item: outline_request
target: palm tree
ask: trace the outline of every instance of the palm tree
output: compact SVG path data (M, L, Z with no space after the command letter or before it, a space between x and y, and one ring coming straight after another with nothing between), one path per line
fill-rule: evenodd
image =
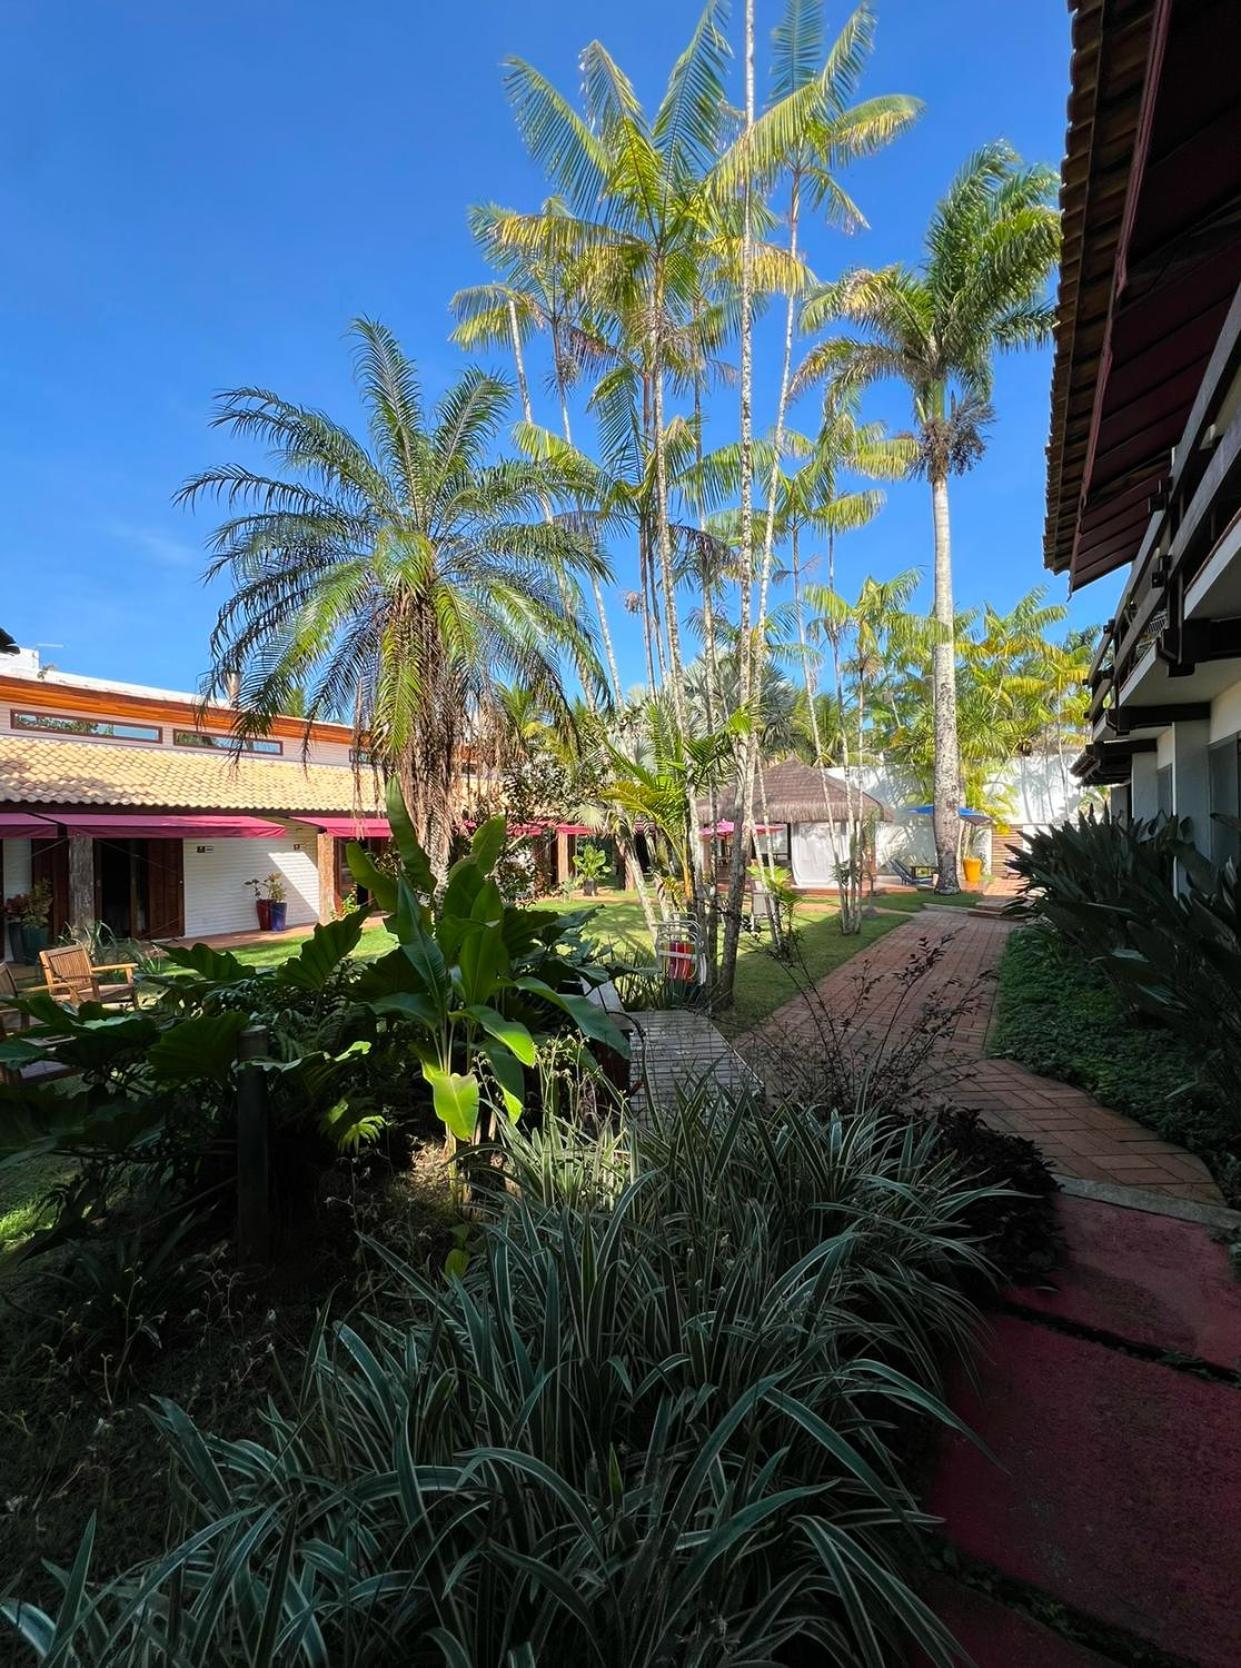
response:
M238 739L262 733L301 688L307 725L326 713L349 712L360 743L398 779L421 840L442 874L459 813L455 798L455 769L502 677L523 685L555 720L569 713L561 665L566 659L596 681L598 699L607 702L606 682L579 610L566 619L560 587L607 572L593 542L540 514L543 503L571 501L581 477L552 461L488 460L511 398L506 382L471 368L427 416L414 365L384 325L362 318L353 323L355 377L368 424L369 445L325 414L258 387L221 395L212 425L268 446L284 471L266 475L240 463L215 466L188 480L176 497L184 504L215 497L234 511L214 533L208 577L227 574L235 587L212 632L209 694L239 684Z
M866 1L856 9L825 56L822 0L787 0L783 20L773 33L771 106L755 118L753 75L753 5L746 7L746 120L741 134L712 171L713 189L726 195L742 189L748 248L755 195L770 191L788 174L788 253L791 266L800 262L798 243L803 200L846 230L866 223L834 175L840 167L887 144L915 119L921 107L917 100L897 95L850 104L873 42L873 15ZM752 312L752 297L743 294L742 429L742 546L758 569L756 598L748 581L742 596L743 629L754 611L754 626L761 632L772 574L780 462L790 390L796 292L788 289L782 357L761 553L755 551L752 524L753 453L749 434ZM723 983L727 990L735 960L744 839L736 840ZM756 751L743 747L741 797L748 810L752 797ZM758 659L742 680L746 692L761 701L762 661Z
M933 675L935 730L934 819L939 891L956 891L960 781L955 692L954 615L948 493L948 476L968 470L984 451L994 353L1044 343L1054 323L1054 307L1042 297L1058 252L1059 222L1053 199L1059 176L1047 167L1024 168L1011 148L1000 141L971 157L932 216L921 266L855 270L810 299L803 310L804 325L811 330L831 319L843 319L863 328L863 337L830 339L812 350L795 381L800 386L829 374L848 390L888 377L904 382L911 393L920 451L919 466L931 485L935 541L933 616L937 627Z
M572 262L550 255L545 259L527 248L506 246L502 229L512 213L488 203L471 208L469 219L476 242L490 263L498 269L503 281L468 287L454 294L451 305L458 322L451 338L468 351L505 343L513 354L523 423L533 427L534 416L523 346L533 331L546 331L550 339L554 379L564 440L573 443L567 392L579 369L572 344L579 329L581 298ZM602 590L597 578L592 578L592 592L614 701L620 702L623 692ZM550 219L567 211L560 199L551 199L543 205L542 215Z

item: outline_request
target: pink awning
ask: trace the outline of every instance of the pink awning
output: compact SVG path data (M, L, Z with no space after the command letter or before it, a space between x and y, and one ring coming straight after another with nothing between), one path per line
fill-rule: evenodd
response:
M335 838L352 840L391 838L391 829L388 819L380 817L355 816L303 816L298 819Z
M22 838L57 837L57 831L54 823L31 813L21 812L0 812L0 839L11 838Z
M288 832L280 823L242 815L133 813L129 814L80 813L57 813L52 820L72 834L100 839L156 839L167 838L202 839L231 838L284 839Z
M599 831L581 823L558 823L556 827L556 833L563 835L582 836L594 834Z

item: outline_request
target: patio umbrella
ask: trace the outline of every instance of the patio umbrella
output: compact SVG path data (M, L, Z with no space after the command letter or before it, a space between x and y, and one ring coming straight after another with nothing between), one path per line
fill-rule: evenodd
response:
M990 823L992 819L984 813L975 809L959 808L958 815L962 820L978 824L985 824ZM928 804L909 806L905 808L909 813L931 817L934 813L934 805Z

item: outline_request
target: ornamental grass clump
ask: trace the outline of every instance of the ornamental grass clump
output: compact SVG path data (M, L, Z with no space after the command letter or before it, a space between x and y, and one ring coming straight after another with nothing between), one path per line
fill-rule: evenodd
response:
M88 1528L56 1617L9 1602L3 1612L43 1661L127 1668L289 1664L643 1668L809 1662L881 1666L916 1648L946 1668L954 1647L907 1581L925 1519L910 1490L910 1462L931 1426L956 1423L941 1401L940 1362L967 1349L974 1318L959 1282L986 1269L963 1224L979 1193L926 1127L787 1107L774 1112L699 1094L674 1113L653 1112L587 1164L577 1139L508 1142L509 1193L491 1201L452 1277L427 1276L375 1245L385 1284L375 1315L319 1328L282 1406L269 1405L250 1441L226 1441L200 1430L182 1408L161 1402L153 1417L170 1452L184 1512L183 1537L162 1559L95 1585Z

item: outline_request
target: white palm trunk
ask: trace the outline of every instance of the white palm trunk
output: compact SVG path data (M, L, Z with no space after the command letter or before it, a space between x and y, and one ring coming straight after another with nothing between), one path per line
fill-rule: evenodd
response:
M948 488L945 476L932 479L932 498L935 546L933 611L937 629L932 661L932 689L934 724L934 760L933 821L938 873L936 889L943 894L959 891L958 857L960 790L960 771L956 703L955 651Z
M753 453L752 414L753 338L753 258L752 194L748 183L744 192L743 213L740 343L740 513L743 572L740 589L739 686L741 709L748 712L751 703L753 548ZM745 876L745 857L751 831L755 744L751 729L740 740L735 822L731 859L723 955L719 984L722 1003L731 1001L735 977ZM755 0L746 0L744 20L745 133L752 132L755 114L754 74Z

